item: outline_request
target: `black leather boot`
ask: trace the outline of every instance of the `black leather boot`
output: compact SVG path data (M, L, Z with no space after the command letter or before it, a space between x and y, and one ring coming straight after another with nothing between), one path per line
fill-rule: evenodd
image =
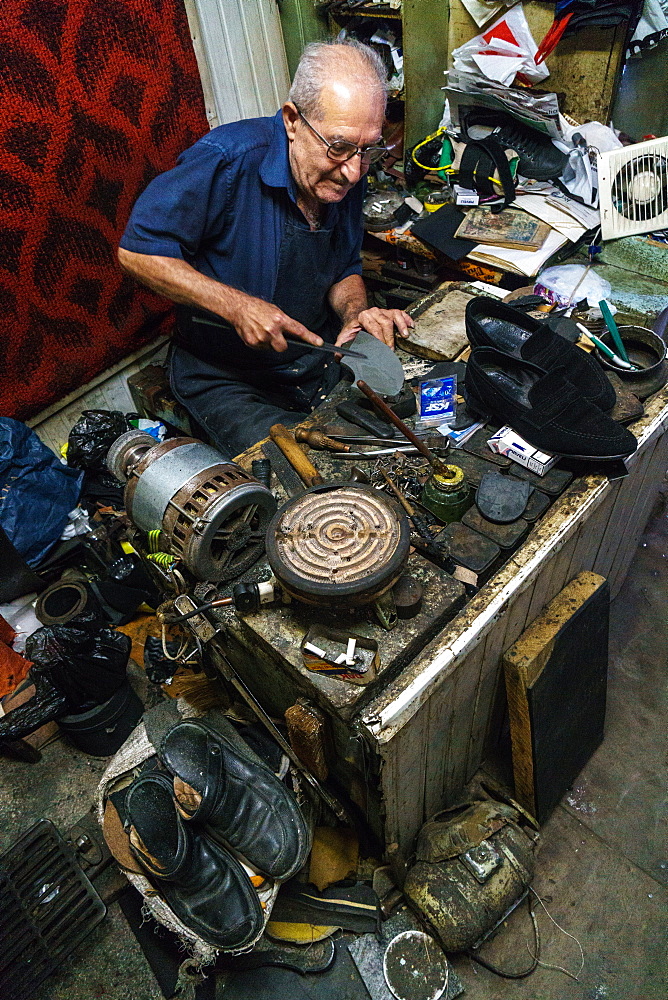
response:
M173 911L183 923L214 947L228 951L250 948L260 936L264 926L263 913L257 893L242 866L231 854L183 821L174 804L172 781L168 775L156 771L140 776L129 789L125 804L132 851Z
M270 769L249 754L245 755L224 736L203 720L183 720L167 733L160 752L161 758L169 770L201 796L201 801L190 813L189 821L203 826L211 837L229 846L260 872L274 879L287 880L305 864L310 848L308 828L294 797Z

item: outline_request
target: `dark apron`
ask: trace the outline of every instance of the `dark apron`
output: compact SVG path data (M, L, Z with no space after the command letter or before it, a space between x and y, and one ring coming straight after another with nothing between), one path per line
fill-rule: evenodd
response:
M200 310L181 310L170 365L171 386L174 394L227 457L233 457L267 435L271 426L278 422L294 425L304 419L340 380L340 365L325 354L291 344L286 352L252 350L246 346L231 326L213 314ZM281 245L273 304L328 342L333 343L341 326L327 302L327 295L336 279L340 264L333 249L334 231L330 229L311 230L305 225L288 217Z

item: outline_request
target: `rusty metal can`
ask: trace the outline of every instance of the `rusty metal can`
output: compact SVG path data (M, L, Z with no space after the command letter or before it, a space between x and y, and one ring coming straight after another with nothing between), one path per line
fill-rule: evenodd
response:
M534 874L534 842L520 826L508 820L501 828L462 854L437 862L418 861L408 873L404 887L404 894L415 908L424 914L438 935L446 952L464 951L478 945L485 937L526 894Z

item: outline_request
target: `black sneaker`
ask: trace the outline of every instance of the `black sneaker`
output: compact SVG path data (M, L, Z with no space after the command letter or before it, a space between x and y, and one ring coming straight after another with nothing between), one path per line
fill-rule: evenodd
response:
M475 126L488 126L494 129L492 135L503 147L515 150L519 157L518 172L525 177L538 180L549 180L559 177L563 171L568 160L568 156L560 151L548 137L528 126L523 125L511 117L500 112L489 111L479 108L471 108L466 111L462 110L461 124L463 132L468 135L471 128Z

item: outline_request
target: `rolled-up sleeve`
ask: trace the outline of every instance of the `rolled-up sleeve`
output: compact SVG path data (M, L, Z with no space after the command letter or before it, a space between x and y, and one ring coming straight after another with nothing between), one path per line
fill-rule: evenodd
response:
M229 161L220 145L212 143L205 138L183 153L179 158L175 167L153 179L136 201L120 243L121 248L137 253L179 258L190 262L210 236L223 232L229 203L230 176Z

